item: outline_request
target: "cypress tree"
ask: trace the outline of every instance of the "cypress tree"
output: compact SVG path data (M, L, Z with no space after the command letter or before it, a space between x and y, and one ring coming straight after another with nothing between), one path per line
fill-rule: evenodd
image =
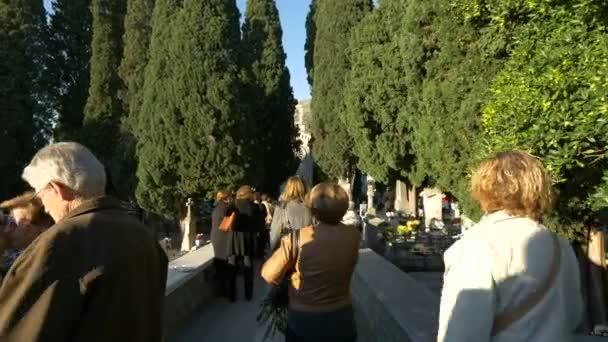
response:
M153 28L150 49L150 60L146 69L142 113L147 113L147 120L137 120L138 150L139 163L137 174L139 181L136 193L140 205L148 210L170 217L174 216L178 207L187 197L204 195L221 187L238 185L244 176L244 165L240 150L244 139L241 128L246 118L239 113L240 87L237 49L240 42L239 15L235 1L217 0L186 0L179 2L168 0L157 0L152 20Z
M91 7L93 22L92 27L93 31L92 35L89 96L85 108L83 133L82 140L104 163L113 177L112 181L120 191L120 195L128 195L128 188L127 184L131 184L130 175L124 169L129 163L123 159L128 159L128 136L126 130L123 126L123 121L126 115L120 95L125 87L118 73L123 51L122 37L124 30L124 20L126 9L126 2L119 0L92 0Z
M249 109L253 117L255 125L255 136L251 138L256 152L254 165L258 165L256 185L262 190L272 192L277 190L279 186L297 166L295 162L296 132L294 121L295 101L290 83L290 75L285 63L286 57L282 44L282 32L278 12L274 0L248 0L246 16L243 26L243 57L248 86L248 96L251 101Z
M350 69L350 60L348 45L352 30L372 8L371 0L319 0L316 4L315 18L316 28L314 51L314 75L312 107L312 119L313 153L316 160L326 174L333 177L353 176L356 160L353 150L353 142L347 131L344 123L340 116L342 108L343 86L346 74Z
M378 181L388 183L397 178L407 178L412 176L414 161L411 138L412 127L410 119L411 111L407 101L411 101L408 91L408 70L409 60L405 58L406 51L412 54L419 53L420 49L405 49L401 39L404 29L404 17L408 15L406 1L383 1L378 9L376 9L359 24L352 34L350 45L352 67L347 76L344 88L344 108L342 112L348 131L354 142L354 151L358 158L358 167Z
M41 0L7 0L0 2L0 113L2 113L2 128L0 132L0 145L3 149L4 154L0 161L0 169L2 173L0 179L0 196L4 198L12 196L22 188L20 177L23 168L34 152L34 138L37 133L34 120L40 96L38 84L42 67L41 50L45 45L45 11Z
M91 55L92 16L90 10L90 0L57 0L53 5L53 11L50 22L50 61L47 73L52 81L50 101L53 109L57 114L57 122L54 133L55 139L60 141L65 140L80 140L85 107L88 95L90 72L89 66Z
M313 84L314 44L316 37L316 30L315 15L317 3L317 0L311 0L308 13L306 19L306 39L304 48L305 50L305 67L307 71L307 79L310 86L314 85Z
M133 122L140 111L143 100L143 90L145 70L149 57L148 50L152 31L151 18L154 6L154 0L132 0L128 2L127 13L125 19L125 30L123 38L124 46L124 55L120 66L119 73L125 85L125 89L121 95L125 110L128 114L129 120L129 126L136 127L137 125Z

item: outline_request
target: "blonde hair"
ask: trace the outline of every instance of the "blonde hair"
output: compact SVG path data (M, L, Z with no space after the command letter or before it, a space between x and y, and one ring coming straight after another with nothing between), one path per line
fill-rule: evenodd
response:
M227 200L230 196L229 192L228 192L224 190L221 190L217 192L216 197L216 202L222 202Z
M528 217L534 220L540 220L551 208L553 196L550 177L546 171L542 162L528 153L520 151L501 152L493 157L483 161L472 177L472 195L480 204L482 210L487 213L503 210L511 215Z
M306 206L310 209L313 216L322 223L333 225L339 224L346 213L349 205L349 196L343 188L337 184L333 183L320 183L313 188L306 198Z
M44 208L40 200L37 198L35 193L30 191L18 196L0 203L0 209L5 209L9 210L18 209L24 209L26 220L31 224L39 226L50 226L52 222L51 218L44 212Z
M251 187L247 185L244 185L239 188L236 194L236 198L237 200L239 199L252 200L253 196L253 191Z
M306 187L303 181L300 177L296 176L291 176L287 181L283 192L281 197L284 202L297 201L303 202L305 200L306 192Z

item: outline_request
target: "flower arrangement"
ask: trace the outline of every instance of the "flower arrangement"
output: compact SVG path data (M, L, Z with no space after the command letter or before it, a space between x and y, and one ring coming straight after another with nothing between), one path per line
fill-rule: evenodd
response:
M407 220L405 224L401 224L397 227L397 231L399 235L404 236L406 236L410 234L415 231L418 226L420 225L420 221L418 220Z

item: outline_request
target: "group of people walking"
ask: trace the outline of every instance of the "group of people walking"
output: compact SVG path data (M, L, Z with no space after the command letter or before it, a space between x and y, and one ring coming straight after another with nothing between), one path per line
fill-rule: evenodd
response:
M215 253L215 261L221 293L227 296L232 301L236 300L236 287L237 269L242 269L245 286L245 299L251 300L253 293L253 284L255 257L254 241L261 231L267 232L270 237L267 253L268 257L261 269L261 276L271 285L278 285L286 275L290 276L288 341L353 341L357 338L350 292L350 280L357 261L360 238L358 227L342 224L342 220L349 208L349 196L338 184L324 183L315 186L309 193L301 178L295 176L288 179L278 205L272 206L269 202L257 207L249 186L242 186L236 193L236 198L232 204L227 191L218 191L216 207L213 213L211 239ZM220 230L221 221L236 211L235 225L232 231ZM299 231L298 246L288 236L295 231ZM264 208L271 207L272 219L264 219ZM293 253L296 248L299 253Z
M40 150L23 172L23 179L33 187L32 191L0 204L10 215L2 217L0 236L3 278L0 290L0 341L162 341L162 313L167 273L167 258L154 235L115 200L105 195L106 179L104 167L88 149L76 143L57 143ZM477 226L470 230L445 253L446 272L441 301L438 335L439 342L566 341L581 320L583 309L577 260L568 242L550 232L542 223L552 204L551 181L541 161L523 152L505 152L483 161L472 177L472 192L485 214ZM278 285L287 277L289 284L289 309L286 341L355 341L357 336L350 286L358 255L360 232L355 226L342 223L351 204L347 192L335 183L320 183L308 191L300 178L294 176L288 180L277 206L269 198L255 194L250 186L239 187L233 200L228 192L218 191L212 219L212 241L220 291L228 298L236 300L236 279L240 269L244 275L245 299L252 300L256 261L265 258L260 270L262 278L271 285ZM233 230L219 230L220 222L235 213Z

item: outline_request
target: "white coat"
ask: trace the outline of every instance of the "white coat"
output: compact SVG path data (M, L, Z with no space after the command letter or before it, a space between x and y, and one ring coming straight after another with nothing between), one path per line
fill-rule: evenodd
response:
M581 320L583 310L578 263L571 247L567 241L560 238L561 256L561 267L554 283L541 302L524 316L495 337L490 337L495 316L511 309L529 297L532 291L541 287L548 277L552 262L554 245L549 231L543 226L527 218L511 216L501 211L486 216L474 227L465 233L462 239L456 242L444 255L446 270L441 300L438 342L521 342L525 341L544 342L569 341L573 331Z

